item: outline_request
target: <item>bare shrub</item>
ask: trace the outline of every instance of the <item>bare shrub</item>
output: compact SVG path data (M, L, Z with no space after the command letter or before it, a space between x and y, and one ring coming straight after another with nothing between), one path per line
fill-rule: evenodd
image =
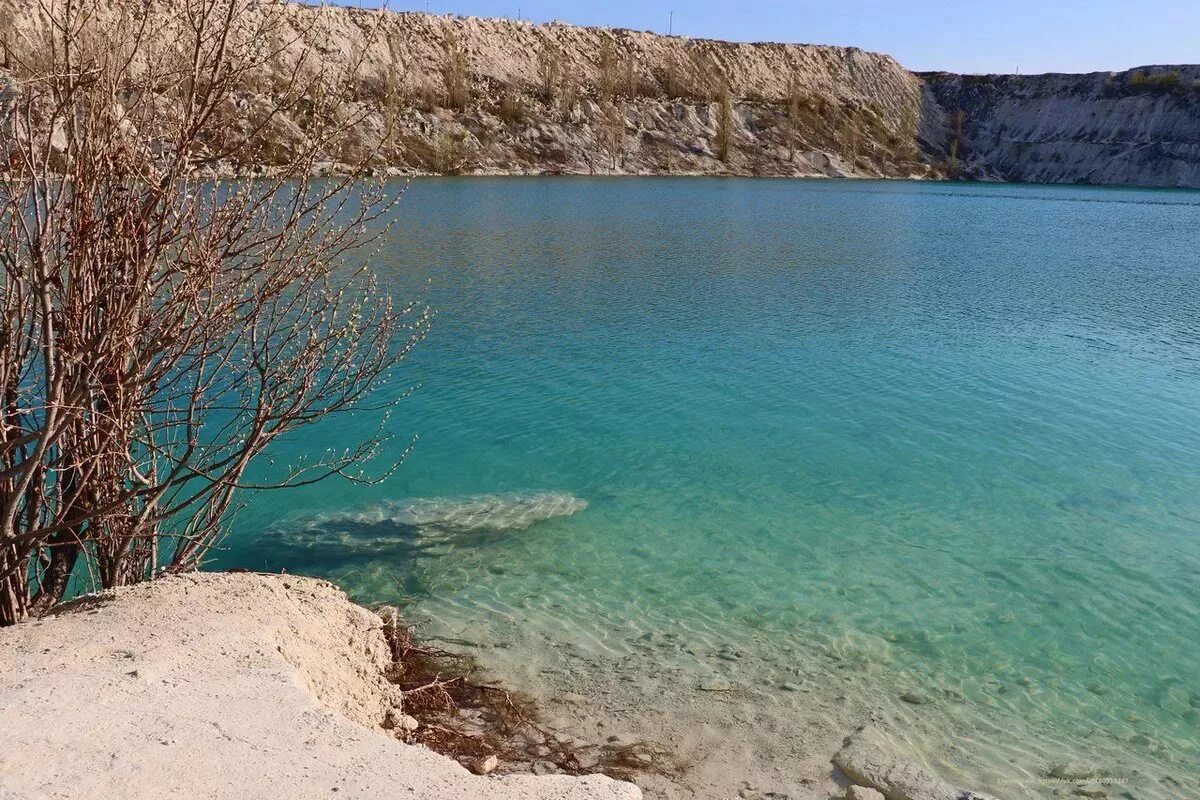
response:
M600 108L600 117L598 122L599 142L602 150L608 154L611 160L611 168L615 170L618 166L624 151L624 142L626 122L625 111L621 103L617 101L609 101L602 104Z
M602 104L611 104L617 97L621 82L619 59L617 52L615 40L609 35L605 33L601 45L596 86L598 94Z
M641 84L637 66L637 60L634 54L630 53L625 56L619 78L619 93L629 99L635 99L639 94Z
M580 93L580 84L575 75L565 69L562 73L557 94L556 110L560 122L565 125L572 122L579 99Z
M719 100L722 91L729 89L727 76L714 55L709 51L698 49L692 54L692 69L689 78L689 86L686 92L694 102L706 103Z
M409 101L415 108L426 113L432 112L438 107L439 101L438 93L435 87L429 83L421 83L413 93Z
M543 101L547 104L552 106L555 102L563 77L563 59L561 49L552 42L546 42L538 54L538 67L539 87Z
M368 152L336 181L311 177L370 109L344 100L357 64L331 75L302 57L271 106L238 107L244 82L270 58L285 7L242 0L181 0L173 5L129 3L112 6L45 0L31 38L10 42L13 80L0 116L0 307L0 393L0 625L43 612L62 599L72 575L84 574L93 588L108 588L194 568L224 533L244 491L302 485L337 475L361 483L383 479L402 459L408 448L367 470L388 439L386 414L399 397L374 392L428 329L429 311L415 305L397 306L355 254L383 229L378 223L399 197L378 182L361 180L372 158ZM376 433L285 468L250 470L273 441L317 421L367 408L381 410ZM201 178L223 164L258 163L255 142L285 111L305 122L304 134L270 173L255 180Z
M950 125L951 129L951 139L949 147L947 166L947 173L949 177L956 177L957 175L961 146L963 136L964 112L960 109L951 115Z
M799 140L803 117L803 113L807 107L807 99L802 90L798 81L792 79L788 86L786 100L786 118L787 122L786 135L789 161L794 161L797 145Z
M467 156L466 148L462 136L445 131L439 131L433 139L428 161L428 165L434 173L445 175L455 175L461 173L466 166Z
M669 99L682 97L682 91L679 62L673 54L669 54L665 64L658 73L658 79L664 95Z
M717 97L715 147L717 157L722 161L728 161L730 154L733 132L733 117L732 98L728 83L722 81Z
M466 50L459 36L451 30L447 35L444 45L441 69L444 91L445 107L455 110L465 110L470 100L470 81L469 62Z

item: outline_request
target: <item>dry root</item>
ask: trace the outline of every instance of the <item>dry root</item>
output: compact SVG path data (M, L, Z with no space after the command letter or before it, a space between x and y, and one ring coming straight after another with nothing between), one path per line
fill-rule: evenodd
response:
M588 745L564 738L540 725L537 710L530 697L481 682L477 666L471 658L416 643L411 628L403 624L394 608L380 609L394 660L387 677L403 690L403 710L421 723L415 731L397 731L407 742L423 744L468 766L494 754L508 770L528 769L537 764L543 770L575 775L599 772L618 779L631 780L639 773L678 774L681 770L664 747L651 743Z

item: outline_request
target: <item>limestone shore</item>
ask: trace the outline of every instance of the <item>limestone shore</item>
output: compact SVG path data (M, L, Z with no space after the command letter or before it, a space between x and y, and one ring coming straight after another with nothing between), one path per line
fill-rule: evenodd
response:
M375 798L416 797L432 800L635 800L642 794L634 785L601 776L475 776L451 759L392 737L381 725L400 697L383 673L391 657L379 617L351 602L329 582L284 575L211 573L171 577L70 603L53 617L0 631L0 798L286 798Z
M203 573L170 577L76 600L47 618L0 630L0 800L35 798L353 798L416 797L433 800L639 800L643 794L637 786L601 775L474 775L452 759L395 738L388 722L403 713L400 689L385 677L393 658L380 616L352 603L334 584L310 578L250 573ZM772 752L773 770L787 764L816 796L900 800L991 800L986 796L955 787L892 752L885 740L869 727L850 736L830 762L797 760L798 753ZM703 797L718 785L706 771L738 772L738 747L696 764ZM738 797L767 799L793 796L750 790L744 783ZM672 796L647 775L650 796Z

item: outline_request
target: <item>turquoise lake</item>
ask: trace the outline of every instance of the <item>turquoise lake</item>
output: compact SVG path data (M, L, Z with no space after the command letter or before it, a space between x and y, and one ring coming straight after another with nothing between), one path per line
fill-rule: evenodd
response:
M807 720L842 701L848 723L862 707L902 732L906 746L944 776L1003 797L1054 797L1060 762L1092 763L1114 797L1200 798L1200 193L1078 187L785 180L472 178L414 181L375 264L401 297L423 290L438 313L433 332L401 369L394 389L420 385L389 421L397 453L414 433L421 437L406 464L382 486L357 487L335 482L250 499L217 563L330 577L361 602L397 602L449 640L526 633L483 662L515 680L550 647L564 676L611 665L672 662L671 685L754 677L746 707L783 708L775 689L790 681L811 681L814 700L786 705ZM352 442L377 418L362 413L279 446L277 460ZM643 643L666 636L680 645L649 653Z

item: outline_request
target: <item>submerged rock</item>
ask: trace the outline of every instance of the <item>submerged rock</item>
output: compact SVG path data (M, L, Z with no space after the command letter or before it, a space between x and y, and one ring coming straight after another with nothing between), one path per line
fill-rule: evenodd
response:
M484 495L454 499L415 501L395 510L392 520L420 527L457 531L494 530L522 530L537 522L555 517L571 515L586 508L587 502L571 495L562 493L541 493L543 494Z
M388 555L401 559L452 547L479 546L494 537L521 531L546 520L573 515L587 507L587 501L566 493L515 493L384 502L359 511L326 513L308 517L294 517L280 521L264 533L277 556L294 563L301 557L323 563L353 555ZM385 610L381 616L387 625L392 616Z
M1069 761L1052 765L1047 771L1047 777L1067 781L1081 781L1094 778L1101 774L1101 769L1094 765L1078 761Z
M987 795L956 787L929 772L915 763L894 753L882 735L875 728L865 727L846 739L843 748L836 753L832 760L855 784L877 790L889 800L995 800Z

